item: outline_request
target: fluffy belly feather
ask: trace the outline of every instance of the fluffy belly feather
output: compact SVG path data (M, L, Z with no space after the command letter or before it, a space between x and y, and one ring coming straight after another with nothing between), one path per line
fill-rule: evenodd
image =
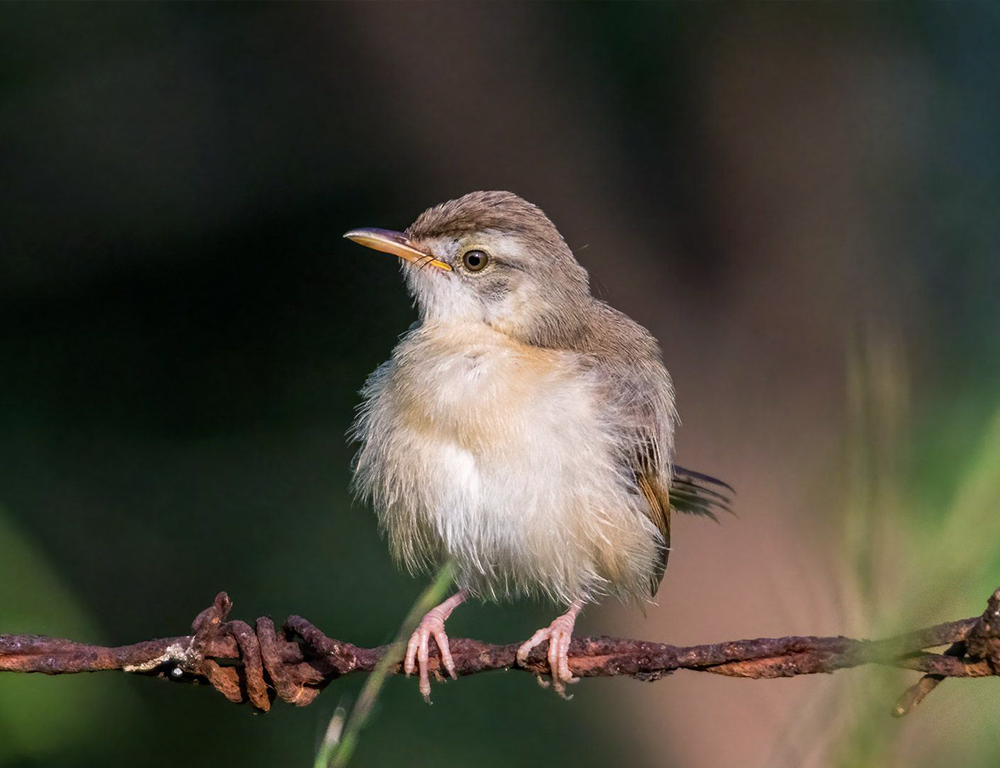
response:
M486 330L474 339L420 329L399 345L393 359L373 375L365 389L365 403L355 431L362 442L355 471L359 489L373 501L394 555L413 571L452 558L458 563L460 584L481 596L497 598L540 591L561 602L608 592L626 596L646 596L658 553L658 533L642 509L643 502L616 465L616 420L575 355L515 345L505 337Z

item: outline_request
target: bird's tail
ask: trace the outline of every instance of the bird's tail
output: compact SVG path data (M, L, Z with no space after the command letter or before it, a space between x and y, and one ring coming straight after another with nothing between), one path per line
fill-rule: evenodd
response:
M681 513L705 516L717 521L719 512L734 514L732 508L732 497L735 493L734 489L723 481L705 474L674 465L673 470L673 479L669 495L670 507Z

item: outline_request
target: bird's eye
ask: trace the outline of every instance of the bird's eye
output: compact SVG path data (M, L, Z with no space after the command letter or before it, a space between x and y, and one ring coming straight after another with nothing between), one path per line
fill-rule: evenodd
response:
M487 266L490 257L485 251L479 250L471 250L464 253L463 258L463 264L466 270L470 272L477 272L482 270Z

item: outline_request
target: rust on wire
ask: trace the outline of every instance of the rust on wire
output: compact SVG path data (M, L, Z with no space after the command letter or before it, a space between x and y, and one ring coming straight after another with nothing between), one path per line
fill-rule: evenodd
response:
M180 682L207 682L233 703L249 702L256 710L267 711L276 698L300 707L311 703L324 687L343 674L372 671L388 647L362 648L330 638L302 617L290 615L279 632L270 618L260 617L253 627L240 620L227 620L233 604L224 591L193 622L191 635L164 638L118 647L104 647L33 635L0 635L0 671L57 674L117 670ZM570 647L570 666L576 677L627 676L654 681L681 669L745 678L764 679L833 672L867 664L881 664L924 672L923 677L899 698L892 714L902 717L914 708L946 677L983 677L1000 675L1000 589L996 590L982 616L950 622L884 640L871 641L839 637L798 637L764 638L682 647L629 639L575 637ZM517 644L495 645L467 639L453 639L450 647L459 676L500 669L519 668L540 676L547 672L545 646L536 648L523 666L516 664ZM943 653L932 653L926 649L949 646Z
M952 658L958 661L967 658L975 662L976 668L984 675L1000 675L1000 588L989 598L986 611L979 617L975 619L967 631L953 642L941 655L941 659ZM939 671L930 671L901 695L892 711L894 717L903 717L911 711L949 675Z

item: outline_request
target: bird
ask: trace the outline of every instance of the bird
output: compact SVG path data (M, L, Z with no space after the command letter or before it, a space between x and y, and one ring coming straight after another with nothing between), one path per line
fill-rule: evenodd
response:
M350 241L397 257L419 317L364 385L352 434L359 446L353 467L355 493L372 504L394 559L415 576L453 562L457 592L425 615L408 640L402 667L407 676L418 673L420 694L430 703L430 643L435 642L442 670L457 677L444 624L456 607L470 599L499 602L526 596L542 596L566 610L519 646L516 663L524 665L531 650L547 641L548 681L562 697L574 681L567 654L577 617L584 606L610 596L641 603L655 598L671 552L671 511L713 516L730 509L731 486L715 478L674 465L674 435L678 422L674 388L656 340L646 329L591 293L588 274L543 210L508 191L476 191L427 209L404 231L361 227L343 234Z

